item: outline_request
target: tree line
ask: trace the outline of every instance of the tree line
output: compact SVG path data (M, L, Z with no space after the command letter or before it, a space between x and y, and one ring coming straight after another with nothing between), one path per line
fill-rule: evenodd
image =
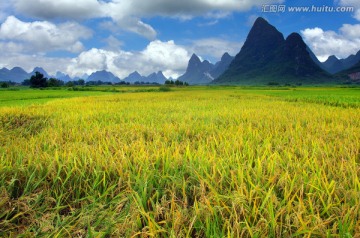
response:
M85 82L85 80L81 79L67 82L54 78L49 78L49 79L46 77L41 73L37 71L37 72L28 79L24 80L22 83L23 86L29 86L32 88L61 87L64 86L68 87L81 86L85 86L112 85L112 83L110 82L96 81L91 81ZM166 80L164 85L172 86L170 85L179 86L189 86L188 82L183 82L178 80L174 81L175 80ZM0 82L0 87L3 88L7 88L14 84L15 83L7 82ZM153 83L136 82L133 84L137 85L148 84L159 84L157 83ZM116 85L130 85L130 83L129 82L125 82L121 81L123 82L116 83Z
M188 86L190 85L186 82L183 82L179 80L174 81L172 80L166 80L165 83L165 85L169 85L184 86Z
M29 78L31 79L27 79L23 81L22 85L26 86L30 86L32 88L38 88L55 87L68 86L81 85L85 85L85 80L81 79L80 79L76 81L72 81L65 83L64 81L54 78L49 78L49 79L39 72L34 72L36 73Z

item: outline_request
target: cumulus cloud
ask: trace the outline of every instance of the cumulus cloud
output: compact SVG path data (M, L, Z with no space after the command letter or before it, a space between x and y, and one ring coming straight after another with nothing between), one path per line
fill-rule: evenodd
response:
M335 2L339 1L337 2L340 4L338 5L344 6L348 6L355 7L355 11L354 16L356 19L360 21L360 1L358 0L338 0L336 1Z
M183 73L187 67L187 63L191 55L183 46L176 45L173 41L164 42L157 40L151 42L144 50L136 52L130 52L119 50L115 51L99 49L94 48L82 53L71 62L66 71L73 76L79 76L85 73L90 74L95 71L103 70L107 70L112 72L121 78L124 78L134 71L137 71L143 75L147 75L157 71L164 71L164 74L169 77L176 77Z
M285 0L259 0L255 1L251 0L186 0L179 1L159 0L146 1L140 0L125 1L123 0L110 0L106 1L94 0L59 0L55 1L51 0L13 0L17 11L28 14L32 16L44 18L60 18L64 17L77 19L79 18L106 17L110 16L118 19L122 19L129 16L133 16L144 17L158 15L174 17L172 16L190 15L197 16L212 13L216 16L223 17L225 12L242 11L246 11L255 6L262 6L263 4L278 3L283 3Z
M216 17L226 17L228 12L241 11L246 11L255 6L260 6L264 4L277 3L281 3L285 0L260 0L256 1L250 0L241 0L243 1L235 0L187 0L177 1L159 0L145 1L141 0L125 1L114 0L113 3L123 15L128 15L127 13L131 12L136 15L143 16L148 16L159 15L173 17L173 16L180 17L183 15L188 16L202 16L206 15ZM125 9L122 11L119 9Z
M178 70L182 70L187 67L187 62L190 57L189 52L182 46L177 45L172 41L163 42L158 40L152 42L147 46L145 50L140 53L141 57L144 61L156 66L159 68L160 67L172 69L176 71Z
M55 1L51 0L13 0L15 8L17 11L30 16L39 18L48 19L62 18L71 19L83 19L97 17L101 15L101 3L96 0L59 0Z
M105 1L95 0L59 0L55 1L51 0L13 0L16 11L32 17L46 19L46 20L59 18L74 19L110 18L121 28L143 36L151 40L155 39L156 32L151 25L145 23L142 19L147 17L160 16L183 19L190 19L197 16L204 16L208 18L222 18L228 16L231 12L238 11L247 11L253 7L260 6L264 4L281 3L286 0L259 0L255 1L251 0L183 0L179 1L159 0L143 1L145 0L134 0L130 1L120 0L109 0Z
M68 22L57 25L46 21L24 22L13 16L9 16L0 26L0 40L20 45L25 44L27 45L22 47L25 52L42 52L62 50L73 52L79 52L83 50L83 45L79 39L85 39L91 37L92 34L90 30L74 22Z
M120 50L114 50L92 49L82 53L72 61L71 65L67 68L67 72L73 76L79 76L85 73L89 74L95 71L104 70L111 71L121 78L128 76L132 72L137 71L144 76L154 72L163 71L165 76L176 78L185 72L192 53L196 53L203 58L211 57L218 60L226 51L233 55L237 54L240 50L242 43L238 43L215 38L209 39L203 39L189 42L189 45L178 45L173 41L165 41L155 40L149 43L145 49L141 51L131 52Z
M332 31L325 31L320 28L309 28L301 31L305 41L310 47L317 56L320 61L325 61L330 55L334 55L340 58L345 58L352 54L357 53L360 49L360 24L352 25L348 24L344 24L339 30L338 32Z

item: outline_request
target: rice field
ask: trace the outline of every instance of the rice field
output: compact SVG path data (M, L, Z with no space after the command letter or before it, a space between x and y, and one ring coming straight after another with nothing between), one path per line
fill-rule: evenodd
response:
M0 237L360 237L360 88L277 88L203 87L175 88L168 92L156 90L130 90L119 87L112 90L102 90L93 92L37 90L0 91Z

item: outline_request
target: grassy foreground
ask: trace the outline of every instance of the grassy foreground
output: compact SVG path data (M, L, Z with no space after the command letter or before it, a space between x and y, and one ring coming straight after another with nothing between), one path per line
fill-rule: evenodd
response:
M24 91L7 92L8 105L1 101L5 94L0 93L0 213L0 237L236 237L360 237L360 89L309 89L283 90L248 89L230 87L174 89L170 92L100 93L83 97L82 92L72 92L68 99L49 100L40 104L19 106L12 103L11 98L22 97ZM29 90L29 94L47 93Z

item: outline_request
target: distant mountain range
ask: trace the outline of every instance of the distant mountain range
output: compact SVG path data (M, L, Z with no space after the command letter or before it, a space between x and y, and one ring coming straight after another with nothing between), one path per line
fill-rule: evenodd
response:
M37 72L42 73L45 77L50 78L52 77L61 80L65 82L74 81L81 79L88 81L96 81L94 82L100 81L105 82L118 83L122 81L132 83L140 82L147 83L153 83L164 84L167 79L160 70L159 72L153 73L146 77L140 75L137 71L131 74L123 80L116 76L112 73L104 70L95 72L90 75L83 75L82 77L78 77L72 78L68 75L61 72L57 72L54 76L49 75L43 68L37 67L33 69L30 73L27 72L23 69L19 67L16 67L10 70L6 68L0 69L0 81L9 81L17 83L21 83L25 80L28 79Z
M360 84L360 60L359 62L350 68L340 72L335 75L337 77L340 79L345 80L343 81L347 84Z
M292 33L285 39L282 33L260 16L255 22L247 37L245 42L239 53L234 58L225 52L220 61L215 64L210 63L207 59L202 61L195 53L190 57L186 71L178 80L194 85L221 84L262 85L273 83L280 84L318 84L349 83L360 83L360 52L345 59L339 59L334 56L330 56L325 62L321 63L306 44L298 33ZM81 78L87 81L98 81L116 83L122 82L137 83L154 83L163 84L167 79L161 71L145 76L140 75L137 70L122 80L110 72L104 70L95 72L90 75L85 75ZM73 78L61 72L57 72L55 76L51 76L43 69L37 66L30 74L20 67L16 67L10 70L6 68L0 69L0 81L9 81L20 83L29 78L37 71L41 73L46 77L54 77L66 82L81 79L77 77Z
M193 54L189 61L187 69L184 75L180 76L178 80L192 84L198 84L198 85L211 83L214 79L218 77L225 72L234 58L227 53L222 56L221 60L214 65L207 60L201 61L199 57L195 54Z
M158 73L153 73L146 77L141 75L136 71L132 73L127 77L122 80L133 84L138 82L141 83L141 82L148 83L153 83L164 84L166 80L169 80L163 75L162 71L156 72Z
M357 51L359 52L355 55L350 55L348 58L344 59L339 59L335 56L333 55L328 58L323 64L325 69L326 70L331 73L334 74L338 73L345 70L349 69L359 62L360 62L360 51Z
M193 54L189 61L187 69L184 75L180 76L178 80L189 83L190 84L209 84L213 79L213 78L210 73L210 71L215 67L210 62L206 60L202 61L200 59L196 54Z
M87 81L99 81L115 83L119 83L121 81L120 78L116 77L115 75L110 72L103 70L101 71L97 71L91 74L87 79Z

